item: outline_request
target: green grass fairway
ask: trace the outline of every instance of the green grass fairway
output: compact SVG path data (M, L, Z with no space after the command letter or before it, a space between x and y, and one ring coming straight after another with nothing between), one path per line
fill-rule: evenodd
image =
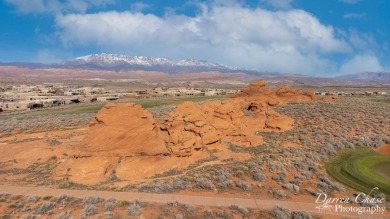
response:
M367 194L376 186L380 189L373 192L375 194L384 193L388 201L390 198L390 179L387 165L390 165L390 156L383 155L374 151L369 148L360 147L353 150L348 150L343 152L338 156L325 164L327 173L340 182L359 191L361 191Z
M67 114L71 114L92 113L96 113L103 107L104 103L100 104L94 105L75 105L74 107L70 108L54 108L56 107L51 108L47 108L43 110L35 111L34 110L22 113L21 114L9 115L0 116L0 120L5 119L9 119L13 118L18 119L29 118L35 116L45 116L50 115Z

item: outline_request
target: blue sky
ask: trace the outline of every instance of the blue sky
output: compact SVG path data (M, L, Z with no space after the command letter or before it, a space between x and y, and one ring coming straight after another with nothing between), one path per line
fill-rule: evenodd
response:
M159 0L132 1L110 0L2 0L0 4L0 25L2 30L0 34L0 62L55 62L95 53L112 53L181 59L187 58L205 60L238 67L263 71L293 73L328 76L368 71L390 70L390 1L386 0L214 0L163 1Z

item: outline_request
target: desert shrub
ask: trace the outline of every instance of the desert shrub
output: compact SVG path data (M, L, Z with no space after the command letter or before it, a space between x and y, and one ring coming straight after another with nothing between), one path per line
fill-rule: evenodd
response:
M122 207L126 207L130 205L130 202L125 200L120 201L118 202L118 206Z
M88 203L86 204L85 204L83 212L83 215L87 216L91 216L96 214L97 212L97 208L94 204Z
M313 219L313 218L310 213L309 213L305 211L293 211L291 214L291 219Z
M219 182L216 184L219 189L227 189L232 187L232 182L230 181L221 181L223 182Z
M299 178L294 178L294 180L290 181L290 183L296 185L298 185L303 181Z
M221 182L226 181L231 178L231 175L229 171L223 169L219 171L218 171L215 176L216 177L214 177L217 182Z
M286 199L288 196L284 193L281 191L277 191L273 192L273 197L277 199Z
M266 175L264 175L262 171L258 169L257 168L253 175L253 178L254 180L262 182L266 180Z
M280 172L277 174L272 176L272 179L277 182L284 183L287 176L287 172L283 171L281 172Z
M73 219L73 218L70 213L69 211L65 211L67 212L63 212L54 219Z
M222 209L218 209L220 210L217 210L216 215L218 218L225 218L226 217L224 211Z
M70 201L74 198L70 195L62 194L64 195L62 195L58 198L58 202L63 203L65 203Z
M294 192L295 193L299 193L299 186L298 186L294 184L288 183L289 184L284 184L282 187L287 190L290 191Z
M318 193L318 192L310 188L307 188L306 191L311 195L317 197Z
M47 202L40 204L36 209L35 207L34 213L37 214L52 214L53 212L56 208L56 204L52 202Z
M104 206L104 212L107 212L114 211L116 207L116 204L112 202L106 202Z
M185 212L189 213L193 213L195 211L195 207L189 204L183 204L182 207L183 208Z
M22 219L34 219L37 217L34 215L24 215L23 214Z
M236 186L240 188L245 191L247 191L251 189L251 186L248 182L244 181L238 181L237 183L236 181Z
M25 206L21 203L17 202L15 203L11 203L8 207L8 208L23 209Z
M231 173L230 175L229 171L223 169L219 171L218 171L215 176L214 178L217 183L217 187L222 189L226 189L231 187L232 186L230 181L229 180L231 177Z
M271 213L275 218L276 219L290 219L291 215L291 214L290 210L284 207L280 206L276 206L274 207L273 208Z
M143 212L143 208L141 207L139 202L135 200L136 201L131 202L127 209L127 212L129 216L138 216L142 214Z
M301 161L297 160L293 160L292 162L292 166L293 165L295 169L299 170L303 170L307 168L307 164L306 164Z
M337 154L337 153L333 145L329 143L327 143L327 144L321 147L317 147L319 148L319 153L323 155L332 156Z
M214 190L216 188L212 181L206 178L199 178L195 180L195 181L197 188L208 190Z
M108 202L117 203L117 199L113 198L109 198L107 201Z
M114 170L113 169L110 175L107 180L109 182L114 182L119 180L119 179L116 175L116 171Z
M303 171L302 170L301 175L307 178L311 177L312 173L313 172L307 171Z
M314 164L309 164L308 170L312 172L317 172L319 170L317 166Z
M344 191L344 189L341 184L332 181L328 178L326 176L322 176L321 178L320 176L320 180L317 185L318 187L329 190Z
M179 207L181 204L177 201L173 202L168 202L167 205L170 206L175 207Z
M171 179L173 180L165 181L158 181L151 184L144 184L139 187L139 191L143 192L162 193L172 192L191 187L183 180L179 179Z
M9 199L10 195L9 193L1 193L0 196L0 202L5 202L7 199L8 197Z
M11 200L18 200L22 198L24 196L20 195L13 195L15 196L11 196Z
M207 209L209 210L204 211L203 215L205 218L209 218L213 217L213 213L211 209Z
M68 181L62 181L58 183L58 188L62 189L69 188L71 185L72 184Z
M246 208L241 206L235 205L231 205L229 208L233 210L238 211L241 215L246 217L250 215L250 211Z
M27 202L30 203L35 203L41 199L41 197L37 196L30 196L29 198L28 196Z
M251 169L253 169L257 168L257 164L255 162L251 161L247 163L247 167Z
M86 204L96 204L104 201L105 200L99 197L95 197L91 196L90 197L86 197L83 199L83 203Z
M54 197L52 196L48 195L50 196L45 196L44 195L43 200L47 201L52 199Z
M271 163L268 165L269 171L274 172L277 170L278 170L282 168L282 164L279 162L275 162Z

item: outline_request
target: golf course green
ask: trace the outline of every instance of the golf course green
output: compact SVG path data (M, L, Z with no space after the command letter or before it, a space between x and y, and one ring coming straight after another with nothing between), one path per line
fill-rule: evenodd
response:
M383 193L386 195L386 199L389 200L390 198L390 156L384 155L374 151L370 148L363 147L359 147L352 150L346 150L342 152L336 157L328 161L325 165L326 170L328 174L341 183L345 185L367 194L376 186L380 189L373 191L373 194Z

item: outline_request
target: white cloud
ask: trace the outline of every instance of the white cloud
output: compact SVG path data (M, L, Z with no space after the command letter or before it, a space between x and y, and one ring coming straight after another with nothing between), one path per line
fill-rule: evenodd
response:
M360 55L357 55L342 65L340 69L340 73L345 74L351 74L359 72L379 71L383 70L383 68L379 62L376 56L369 54L364 54Z
M368 52L373 50L375 51L378 47L378 45L374 37L370 34L358 32L357 30L351 28L349 31L349 41L352 46L357 50L360 51L364 51Z
M103 7L107 5L115 2L115 0L64 0L66 1L55 0L4 0L9 4L14 5L18 13L26 14L31 13L31 14L50 13L56 14L70 12L85 13L89 8L94 7Z
M82 45L89 46L96 46L107 51L139 55L158 56L163 56L171 58L190 58L203 59L253 69L271 71L306 73L321 73L335 70L335 64L328 60L327 56L336 53L350 53L351 47L342 39L337 37L333 28L322 24L313 15L301 10L293 10L273 12L259 8L255 9L247 8L238 4L213 4L211 5L202 5L202 12L194 17L174 14L170 14L160 17L150 14L127 12L104 12L93 14L73 14L58 16L56 22L59 30L58 35L64 44L70 47Z

